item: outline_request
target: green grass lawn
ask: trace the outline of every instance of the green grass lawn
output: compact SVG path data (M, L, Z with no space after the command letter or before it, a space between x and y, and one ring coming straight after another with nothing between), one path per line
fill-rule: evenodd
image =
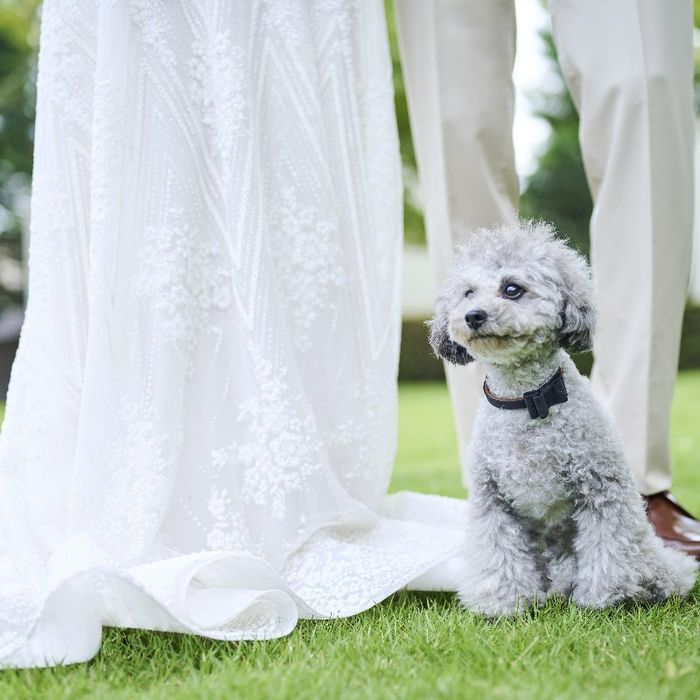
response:
M208 699L225 698L469 698L700 698L700 589L698 585L689 602L674 601L651 608L629 607L601 612L584 611L554 602L524 618L491 623L461 611L452 596L400 593L368 612L351 619L315 622L302 621L290 637L269 642L219 643L186 636L107 629L101 653L89 664L57 669L0 672L0 699L123 698ZM401 387L401 429L399 453L392 487L462 496L455 440L447 395L443 385L409 385ZM700 513L700 371L681 376L675 402L673 438L675 491L688 506Z

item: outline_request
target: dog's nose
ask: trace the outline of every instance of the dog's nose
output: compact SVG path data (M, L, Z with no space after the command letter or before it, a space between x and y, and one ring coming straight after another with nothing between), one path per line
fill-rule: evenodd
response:
M465 320L468 326L473 330L477 330L486 320L488 316L485 311L480 309L476 309L468 312L465 316Z

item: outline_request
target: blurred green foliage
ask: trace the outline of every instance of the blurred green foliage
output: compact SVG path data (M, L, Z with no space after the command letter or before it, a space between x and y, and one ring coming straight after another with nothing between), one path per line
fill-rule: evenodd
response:
M423 214L420 206L408 185L417 181L416 163L411 131L408 108L399 51L395 21L394 4L391 0L385 0L385 5L393 71L395 108L400 141L400 146L404 178L404 224L405 240L410 243L419 244L425 244L425 232Z
M27 200L31 176L35 91L36 48L38 36L38 0L0 0L0 259L17 261L21 258L23 229L25 225L21 215L21 200ZM0 284L0 308L22 302L23 291Z
M1 0L0 5L0 112L2 116L0 123L0 149L3 165L11 163L14 171L29 174L31 170L31 132L34 116L34 96L33 81L29 79L33 70L35 47L32 41L32 27L37 1L28 2Z
M423 319L405 318L402 320L401 347L398 375L400 381L444 381L444 376L443 364L434 355L428 341L428 329Z
M700 368L700 306L690 306L686 308L684 317L679 360L679 369L683 369Z

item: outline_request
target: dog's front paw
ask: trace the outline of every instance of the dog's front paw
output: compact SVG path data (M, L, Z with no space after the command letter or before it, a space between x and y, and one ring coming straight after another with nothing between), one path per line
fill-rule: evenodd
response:
M576 606L583 608L600 609L616 605L620 603L625 599L625 595L617 594L612 592L596 593L590 590L574 590L572 599Z
M597 609L614 606L628 600L645 600L644 591L637 581L628 577L621 577L617 580L611 577L603 581L594 579L578 583L574 588L572 598L574 603L579 607Z
M694 587L698 574L699 564L694 558L680 551L663 546L661 561L656 573L650 584L660 598L664 599L672 595L685 596Z

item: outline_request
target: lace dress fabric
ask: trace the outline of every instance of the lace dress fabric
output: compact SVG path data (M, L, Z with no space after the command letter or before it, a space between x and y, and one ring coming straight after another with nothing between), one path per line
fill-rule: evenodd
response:
M405 493L386 498L395 445L401 230L401 184L386 33L381 0L118 0L114 2L46 0L42 16L27 315L12 376L0 447L0 666L37 666L86 660L98 652L103 625L178 631L228 640L274 637L290 633L299 617L331 617L358 613L414 580L436 588L453 586L448 562L459 548L461 503Z

